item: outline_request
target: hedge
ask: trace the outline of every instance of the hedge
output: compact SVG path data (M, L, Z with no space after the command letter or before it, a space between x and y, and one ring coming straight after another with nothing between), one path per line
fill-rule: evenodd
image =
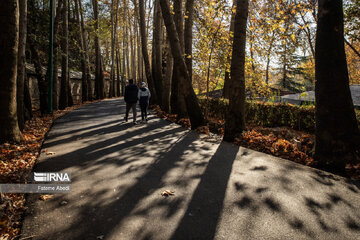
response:
M311 132L315 131L315 106L299 106L283 103L275 103L246 100L246 120L247 124L254 124L265 127L277 127L286 126L296 130ZM228 99L219 99L209 98L208 105L207 104L207 99L203 97L199 99L200 106L205 113L207 105L207 115L214 118L221 119L225 119L225 115L228 104ZM360 125L360 111L355 109L355 111L359 127Z

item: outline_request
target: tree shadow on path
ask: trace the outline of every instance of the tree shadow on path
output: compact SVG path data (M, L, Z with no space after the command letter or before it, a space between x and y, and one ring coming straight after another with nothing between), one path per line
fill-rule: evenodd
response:
M171 239L214 239L219 219L223 209L223 203L228 183L232 169L233 164L240 147L222 142L215 153L210 160L205 171L201 177L201 179L194 193L186 211Z

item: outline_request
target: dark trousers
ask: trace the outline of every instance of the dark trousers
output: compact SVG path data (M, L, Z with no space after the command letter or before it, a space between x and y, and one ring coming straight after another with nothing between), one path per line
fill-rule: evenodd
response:
M141 114L142 120L147 119L147 111L148 105L147 103L145 104L140 104L141 112Z
M133 115L133 120L135 123L136 119L136 103L126 103L126 110L125 119L127 122L128 118L129 112L132 107Z

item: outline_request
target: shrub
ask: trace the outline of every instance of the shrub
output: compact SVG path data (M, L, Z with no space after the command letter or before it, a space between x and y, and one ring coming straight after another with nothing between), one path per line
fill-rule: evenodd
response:
M310 105L308 106L299 106L283 103L273 103L247 100L246 105L246 120L247 124L253 124L265 127L275 127L286 126L296 130L299 130L313 133L315 130L315 107ZM198 99L202 110L210 117L218 119L225 119L226 110L228 105L228 100L224 99L214 99L210 98L208 101L203 97ZM360 126L360 110L355 110L356 114L359 126Z

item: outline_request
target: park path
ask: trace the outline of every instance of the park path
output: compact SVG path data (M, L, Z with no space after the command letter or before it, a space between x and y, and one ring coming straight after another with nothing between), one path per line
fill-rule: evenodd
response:
M351 240L360 239L360 184L331 174L313 169L285 160L223 142L218 139L187 130L175 124L150 116L149 123L134 126L130 123L123 123L124 102L121 98L94 103L84 106L56 120L42 147L57 154L49 155L42 153L35 168L36 171L55 171L72 172L72 190L70 194L57 194L51 199L42 202L37 194L30 194L28 198L28 210L25 217L21 238L32 237L27 239L80 239L227 239L347 239ZM175 196L163 197L159 194L166 189L175 191Z

